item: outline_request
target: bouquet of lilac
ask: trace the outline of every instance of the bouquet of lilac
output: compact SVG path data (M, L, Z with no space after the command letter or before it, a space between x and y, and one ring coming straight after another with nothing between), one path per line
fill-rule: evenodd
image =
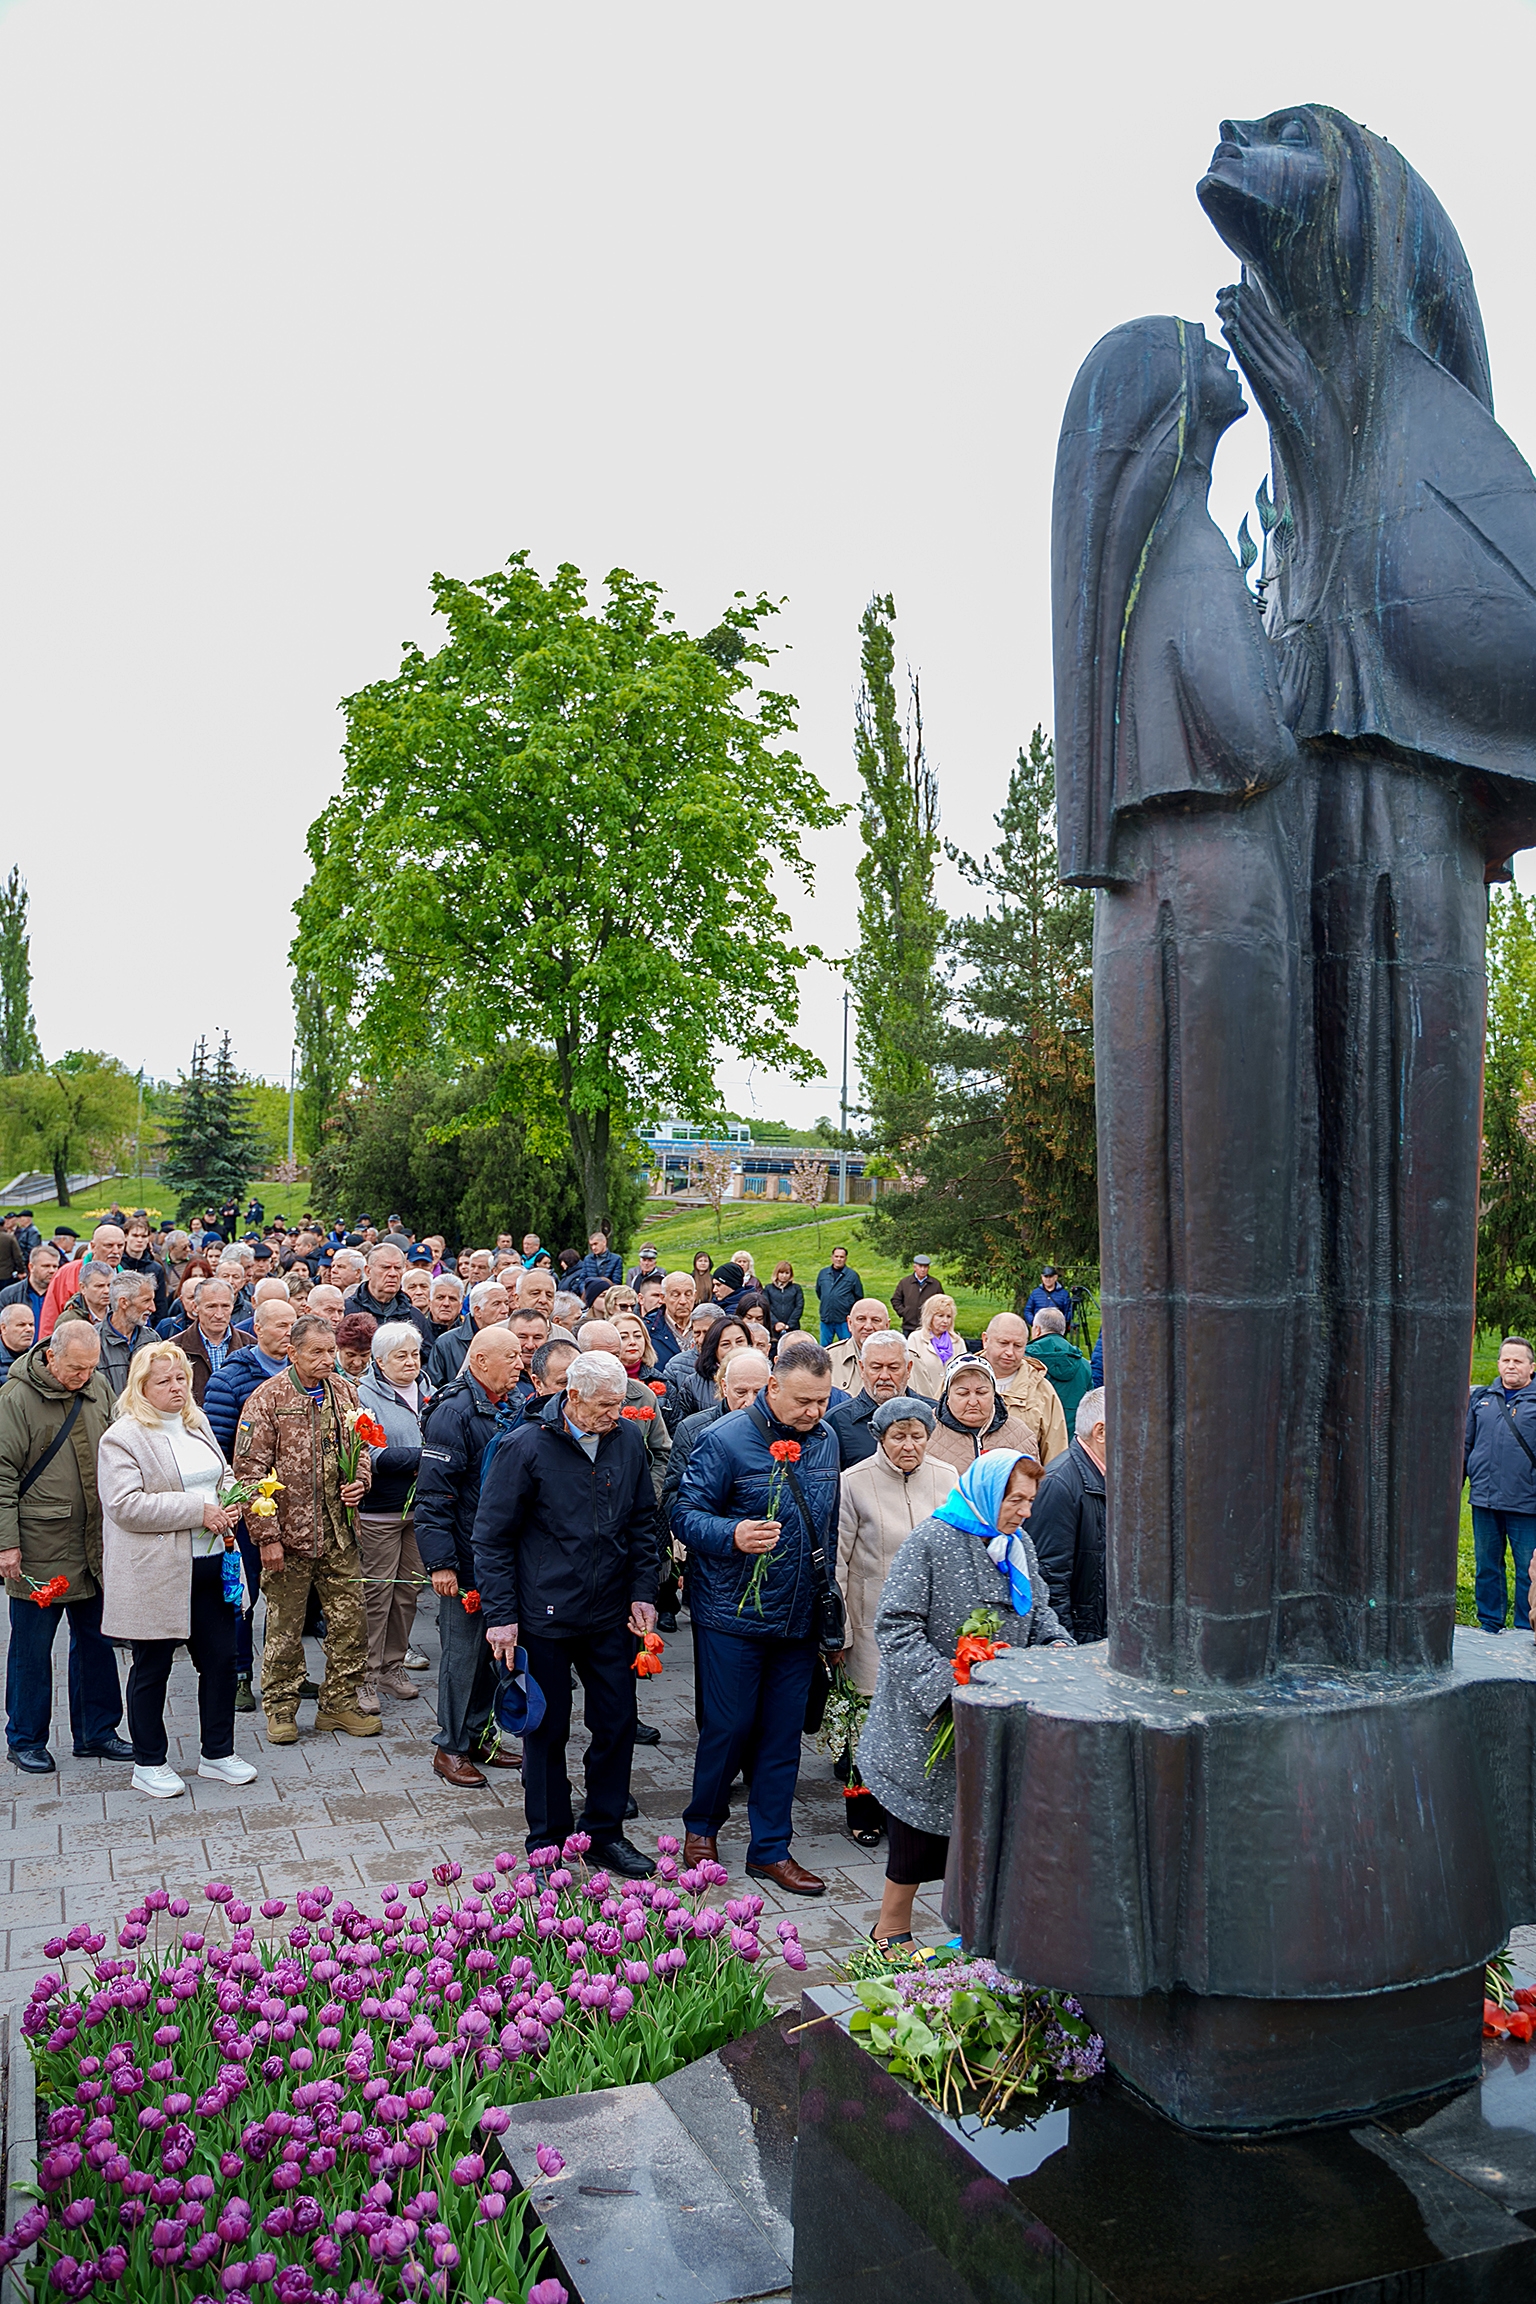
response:
M991 1960L940 1957L929 1962L873 1973L861 1959L854 1979L859 2005L850 2019L850 2029L896 2075L909 2081L941 2112L976 2111L984 2123L1006 2117L1020 2095L1035 2095L1044 2084L1089 2081L1104 2072L1104 2047L1074 1998L1031 1988L1006 1975Z
M564 2287L539 2275L543 2238L512 2176L494 2163L509 2104L664 2075L767 2020L758 1897L709 1904L727 1874L713 1863L680 1870L677 1840L661 1837L656 1878L618 1883L584 1866L590 1843L581 1834L524 1860L505 1852L460 1895L461 1866L441 1864L431 1880L383 1887L381 1913L367 1913L322 1885L300 1893L285 1942L259 1942L251 1909L223 1882L208 1883L205 1926L191 1929L189 1904L156 1889L125 1917L111 1958L103 1935L81 1926L46 1946L49 1959L90 1963L86 1975L44 1974L21 2021L38 2072L38 2198L0 2242L0 2266L38 2249L27 2275L39 2297L104 2295L205 2304L247 2294L269 2304L382 2304L397 2298L562 2304ZM793 1971L807 1965L792 1923L778 1925L780 1956ZM544 2177L559 2175L560 2155L545 2145L536 2155ZM260 1919L275 1925L288 1908L276 1898L260 1905Z

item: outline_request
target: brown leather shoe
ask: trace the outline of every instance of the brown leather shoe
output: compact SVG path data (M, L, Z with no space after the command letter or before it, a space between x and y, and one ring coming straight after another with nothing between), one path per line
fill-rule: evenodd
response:
M703 1861L718 1862L716 1837L685 1833L683 1860L685 1869L694 1867Z
M479 1756L479 1765L484 1768L511 1769L520 1770L522 1763L519 1748L499 1745L494 1749Z
M433 1770L440 1778L460 1788L484 1787L486 1780L482 1773L465 1755L449 1753L439 1749L434 1754Z
M772 1865L764 1866L746 1865L747 1876L770 1880L787 1893L805 1896L818 1896L825 1893L826 1883L803 1867L790 1856Z

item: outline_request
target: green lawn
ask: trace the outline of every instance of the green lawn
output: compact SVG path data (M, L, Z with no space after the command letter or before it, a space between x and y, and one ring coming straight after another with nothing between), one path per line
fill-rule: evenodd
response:
M705 1249L719 1262L737 1248L751 1252L759 1280L770 1282L775 1263L784 1257L794 1265L796 1280L806 1289L808 1327L815 1319L814 1280L835 1246L845 1246L870 1295L888 1297L908 1267L871 1248L865 1241L865 1209L823 1209L818 1219L793 1202L731 1203L722 1208L720 1239L710 1210L650 1202L631 1244L632 1251L643 1238L655 1241L660 1262L667 1268L690 1265L694 1253ZM940 1266L934 1272L956 1298L959 1330L973 1342L994 1313L1011 1309L1011 1300L953 1284Z

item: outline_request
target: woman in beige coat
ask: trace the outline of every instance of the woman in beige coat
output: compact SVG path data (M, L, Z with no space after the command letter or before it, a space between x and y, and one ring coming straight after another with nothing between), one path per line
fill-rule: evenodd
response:
M931 1515L959 1478L952 1466L928 1458L928 1444L935 1425L935 1410L928 1400L900 1394L876 1408L869 1425L877 1441L875 1453L842 1475L837 1574L845 1603L849 1647L844 1668L863 1694L873 1696L880 1656L874 1637L875 1616L891 1565L911 1530Z
M135 1757L133 1786L155 1797L177 1797L186 1786L169 1764L164 1703L175 1648L187 1644L198 1675L202 1777L233 1784L250 1782L258 1771L234 1754L235 1640L239 1603L224 1598L225 1539L241 1515L217 1501L229 1467L206 1419L193 1400L190 1364L175 1342L155 1342L135 1354L116 1420L99 1443L97 1475L103 1520L103 1634L132 1648L126 1714Z
M954 1328L958 1310L953 1296L934 1294L922 1304L919 1329L910 1338L911 1361L908 1380L909 1392L936 1400L940 1396L948 1369L968 1352L967 1340Z

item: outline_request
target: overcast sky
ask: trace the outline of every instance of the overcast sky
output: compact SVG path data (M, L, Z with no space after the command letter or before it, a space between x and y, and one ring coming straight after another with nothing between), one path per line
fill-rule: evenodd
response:
M396 667L402 639L430 640L430 573L482 574L525 545L542 571L569 558L596 580L617 564L658 580L688 628L707 629L737 587L784 597L778 678L802 699L802 753L836 796L849 797L857 618L872 590L895 592L902 654L918 667L949 837L984 844L1016 748L1050 711L1047 529L1055 431L1073 371L1105 328L1144 311L1205 319L1234 266L1192 196L1223 116L1327 100L1391 137L1436 188L1464 238L1479 284L1501 421L1528 453L1536 448L1530 135L1536 11L1523 0L1292 3L1283 14L1211 0L1069 9L966 5L522 5L520 0L9 0L0 0L0 727L5 839L31 885L36 1011L46 1054L85 1044L173 1074L197 1033L228 1028L250 1069L284 1076L291 1032L286 952L308 825L339 781L339 697ZM837 1100L841 987L819 968L806 980L804 1028L831 1077L806 1090L725 1064L728 1102L807 1119ZM829 950L852 940L853 830L822 841L819 895L796 919ZM1230 535L1265 467L1264 432L1252 415L1223 445L1214 507Z

